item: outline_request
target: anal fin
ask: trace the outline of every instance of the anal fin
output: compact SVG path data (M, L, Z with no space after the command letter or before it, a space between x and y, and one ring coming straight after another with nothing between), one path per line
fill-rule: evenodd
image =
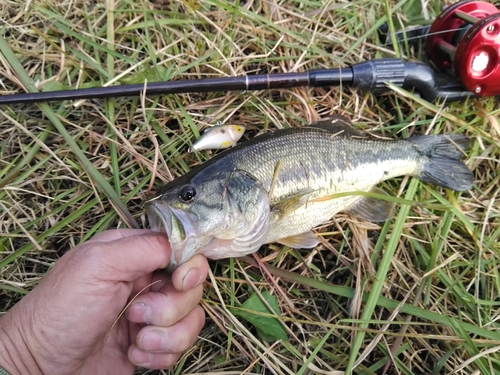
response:
M393 213L394 203L373 197L364 196L352 207L345 211L355 217L372 222L383 222L393 217ZM388 195L385 191L373 186L370 192L382 195Z
M287 237L277 240L278 243L288 246L292 248L314 248L320 242L316 236L312 231L310 231L296 235Z

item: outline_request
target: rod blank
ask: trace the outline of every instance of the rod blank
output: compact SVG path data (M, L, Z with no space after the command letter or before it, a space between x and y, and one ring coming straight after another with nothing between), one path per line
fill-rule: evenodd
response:
M228 91L248 91L310 86L315 87L344 85L348 86L352 84L352 71L350 67L341 69L331 69L319 70L301 73L288 73L232 77L196 80L185 80L149 83L147 85L139 84L56 91L46 92L28 93L0 96L0 105L70 100L89 99L100 99L118 97L139 96L145 91L147 96L170 94L177 94L203 92Z

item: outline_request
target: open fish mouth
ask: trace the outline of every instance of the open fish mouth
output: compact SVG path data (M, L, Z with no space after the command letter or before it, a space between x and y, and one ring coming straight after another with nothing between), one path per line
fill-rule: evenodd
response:
M171 217L171 212L166 208L161 208L153 203L146 205L145 209L149 222L150 229L156 232L166 233L169 238L172 232Z
M182 209L177 209L164 205L151 202L145 208L146 213L149 221L151 230L158 232L167 234L171 247L171 259L167 270L172 270L190 258L195 249L195 230L189 217Z

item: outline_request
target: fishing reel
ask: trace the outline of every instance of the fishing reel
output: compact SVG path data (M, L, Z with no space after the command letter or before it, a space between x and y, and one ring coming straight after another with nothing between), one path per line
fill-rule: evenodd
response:
M480 96L494 96L500 94L500 11L492 4L482 1L461 1L445 8L432 24L428 32L425 50L429 63L439 71L455 75L468 90Z

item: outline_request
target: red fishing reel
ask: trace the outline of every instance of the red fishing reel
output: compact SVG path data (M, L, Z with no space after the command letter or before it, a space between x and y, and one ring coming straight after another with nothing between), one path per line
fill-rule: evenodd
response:
M492 96L500 94L500 12L494 5L481 1L461 1L445 8L433 23L428 33L426 45L426 52L430 62L438 69L442 71L452 71L467 89L480 96Z

